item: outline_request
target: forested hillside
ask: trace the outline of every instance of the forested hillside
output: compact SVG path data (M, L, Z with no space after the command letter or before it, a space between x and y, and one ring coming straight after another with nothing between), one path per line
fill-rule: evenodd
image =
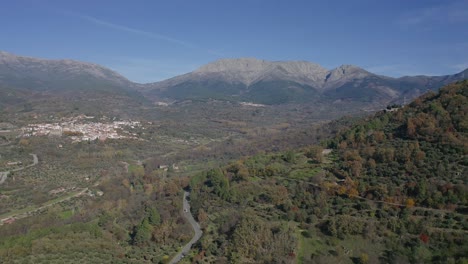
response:
M144 165L136 161L134 152L141 153L149 149L154 152L154 146L147 147L148 143L143 141L129 140L122 141L116 140L104 142L98 140L69 144L68 138L31 137L27 139L18 139L21 143L17 145L13 142L3 143L1 155L19 158L31 152L38 153L39 163L31 168L11 173L2 186L0 193L0 219L5 220L0 222L0 263L166 263L191 236L191 228L185 223L181 213L182 188L189 183L185 177L173 177L175 172ZM62 148L57 148L57 144L63 144Z
M467 178L468 152L468 81L458 83L447 86L441 90L439 94L431 93L417 99L408 106L389 112L383 112L368 120L363 121L352 128L342 132L333 139L328 142L329 146L336 149L339 157L336 168L332 171L337 177L352 179L360 195L377 200L384 200L396 203L417 205L426 207L465 210L467 203L466 182Z
M200 243L191 259L200 263L426 263L466 263L468 248L466 240L468 232L467 209L467 143L468 82L464 81L444 87L438 94L428 94L403 107L394 106L366 120L362 120L324 143L331 150L316 146L312 146L276 154L266 154L247 157L224 167L202 173L192 178L190 183L192 208L205 231Z

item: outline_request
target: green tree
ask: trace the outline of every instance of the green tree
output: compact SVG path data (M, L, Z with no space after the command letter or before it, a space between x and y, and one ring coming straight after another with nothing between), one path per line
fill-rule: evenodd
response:
M147 218L146 218L139 224L141 225L136 226L134 230L133 240L133 244L138 245L142 245L149 241L151 238L151 234L152 228Z
M153 207L148 207L147 210L148 220L149 224L153 225L158 225L161 223L161 219L159 211L155 208Z
M289 163L294 163L296 160L296 155L294 151L286 151L288 152L284 153L282 157L284 161L288 162Z
M319 146L312 146L306 150L305 156L315 162L320 163L322 162L323 156L322 151L323 153L323 148Z
M225 200L228 200L231 196L229 187L229 183L228 179L224 176L220 169L213 169L208 172L207 177L213 188L213 192L221 198Z

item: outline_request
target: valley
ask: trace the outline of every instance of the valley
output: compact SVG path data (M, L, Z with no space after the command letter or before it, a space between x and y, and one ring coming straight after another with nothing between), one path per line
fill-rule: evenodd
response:
M467 245L465 239L468 230L467 207L466 119L467 91L466 70L454 75L391 78L374 74L355 66L346 65L330 70L309 62L275 62L253 59L231 59L215 61L192 72L157 83L139 84L99 65L67 60L46 60L17 56L2 51L0 61L0 259L7 263L369 263L414 263L418 261L441 263L463 263L466 259Z

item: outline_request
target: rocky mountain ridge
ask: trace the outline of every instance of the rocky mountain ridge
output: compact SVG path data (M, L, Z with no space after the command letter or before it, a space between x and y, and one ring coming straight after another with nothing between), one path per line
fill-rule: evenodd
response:
M132 106L140 106L148 101L135 89L137 85L116 72L96 64L66 59L60 60L41 59L16 55L5 52L0 52L0 111L30 113L28 112L43 113L70 112L76 111L90 113L124 113Z
M249 85L266 77L274 75L293 79L306 80L319 83L323 81L328 71L320 65L304 61L276 61L272 62L264 60L259 60L251 58L241 58L239 59L221 59L203 66L193 72L197 74L211 74L220 73L234 81L239 81L247 85Z
M353 78L362 78L373 74L368 72L363 69L353 65L343 65L334 69L329 70L317 64L305 61L272 61L260 60L253 58L240 58L238 59L221 59L205 65L190 73L182 75L160 82L148 84L148 87L161 89L193 79L213 78L233 83L240 83L247 86L254 84L261 81L284 80L291 81L305 85L308 85L320 90L324 90L333 86L340 82L342 83Z
M429 90L436 90L442 86L455 81L467 79L468 69L457 74L442 76L410 76L395 78L374 74L354 65L343 65L330 70L317 64L305 61L270 61L251 58L221 59L200 67L194 71L156 83L140 84L132 82L116 72L97 64L68 60L49 60L14 55L6 52L0 52L0 90L11 89L65 93L69 99L78 93L83 98L92 98L94 93L98 93L102 96L112 94L125 97L139 97L144 96L152 100L162 101L167 100L171 101L197 99L217 99L231 101L248 102L273 105L280 104L349 103L367 105L382 105L390 103L401 103L412 99Z
M144 84L142 92L152 98L176 100L212 98L238 101L241 100L267 104L298 103L308 103L316 101L322 101L337 102L350 101L375 104L401 103L416 97L429 90L436 90L442 86L454 81L467 79L468 69L463 72L454 75L440 76L410 76L395 78L374 74L354 65L345 65L329 70L317 64L304 61L269 61L250 58L242 58L238 59L221 59L203 66L192 72L178 76L156 83Z

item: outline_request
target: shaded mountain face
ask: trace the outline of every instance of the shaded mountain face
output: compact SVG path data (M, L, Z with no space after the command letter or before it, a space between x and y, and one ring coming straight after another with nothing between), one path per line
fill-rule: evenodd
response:
M6 52L0 52L0 84L9 85L14 85L19 86L19 88L36 90L45 89L68 89L64 87L63 82L69 82L73 81L80 82L75 85L83 87L93 83L105 84L108 86L132 87L134 85L129 80L117 73L111 70L96 64L82 62L71 60L50 60L19 56L14 55Z
M72 60L50 60L19 56L4 52L0 52L0 107L13 106L23 103L39 107L31 107L36 110L42 106L49 107L53 104L60 105L59 109L65 108L72 105L92 106L104 110L108 107L126 103L135 104L145 99L135 89L135 84L119 74L109 69L95 64L80 62Z
M374 74L356 66L350 65L343 65L330 71L319 65L303 61L274 62L247 58L240 59L222 59L201 67L195 71L160 82L145 85L143 91L148 97L173 100L198 99L205 99L209 98L270 104L318 102L344 102L348 101L377 104L384 104L412 99L428 90L435 90L448 83L467 78L466 71L455 75L429 77L431 76L421 76L394 78Z

